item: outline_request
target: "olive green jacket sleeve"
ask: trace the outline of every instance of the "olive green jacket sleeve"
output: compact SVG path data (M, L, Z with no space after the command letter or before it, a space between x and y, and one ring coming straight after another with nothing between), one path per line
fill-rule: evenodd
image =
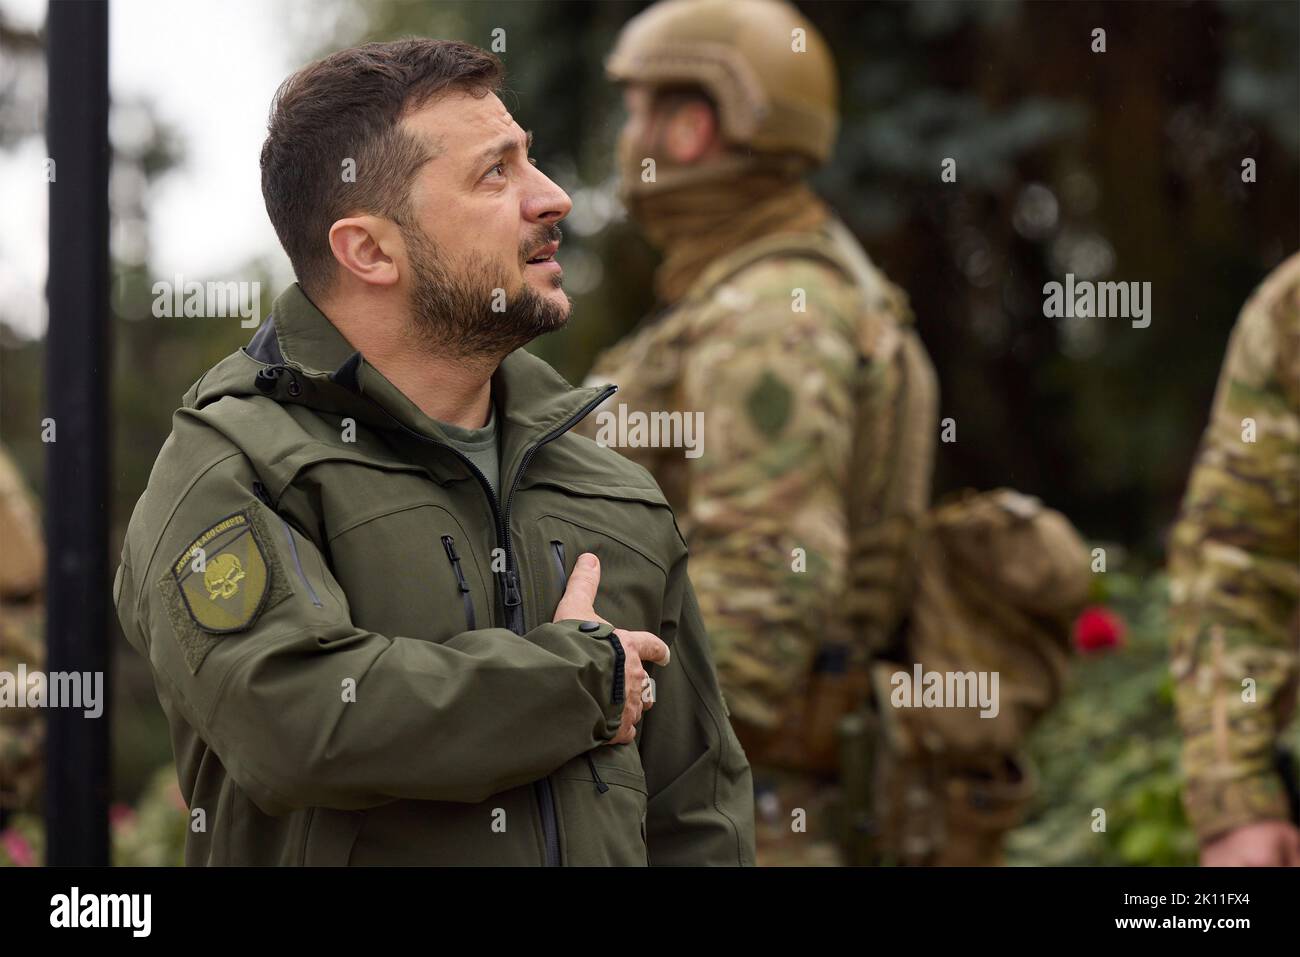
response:
M118 613L128 639L149 658L160 695L189 723L257 806L271 815L306 806L357 809L405 799L477 802L506 789L538 779L615 734L623 707L613 699L615 654L608 640L579 632L575 623L544 624L521 636L499 627L465 631L442 643L371 633L352 624L346 598L313 542L283 522L253 495L253 470L240 452L214 441L208 464L171 469L198 478L154 478L133 519L115 589ZM198 535L230 514L245 513L265 550L271 588L258 616L245 630L221 634L205 632L178 606L172 569Z
M711 865L752 866L755 862L753 787L749 764L732 728L711 657L709 641L682 556L670 575L660 636L671 648L671 661L666 667L651 665L647 668L654 680L654 705L641 721L639 746L647 781L648 797L646 828L651 865Z

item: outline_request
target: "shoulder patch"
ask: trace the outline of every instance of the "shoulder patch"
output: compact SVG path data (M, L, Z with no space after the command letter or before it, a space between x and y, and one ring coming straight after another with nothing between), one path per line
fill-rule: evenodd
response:
M769 370L765 370L745 400L748 413L754 425L759 432L774 439L784 428L790 416L793 398L790 388Z
M269 530L257 509L251 508L227 516L199 534L164 573L158 584L167 600L168 613L192 671L196 670L221 635L250 629L262 612L289 595L292 591L271 543Z

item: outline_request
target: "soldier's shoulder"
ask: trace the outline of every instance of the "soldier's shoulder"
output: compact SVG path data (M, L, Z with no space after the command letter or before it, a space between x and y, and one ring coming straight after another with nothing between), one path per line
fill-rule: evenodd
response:
M1239 325L1248 326L1267 327L1270 337L1288 338L1300 335L1300 251L1273 269L1255 289L1241 310Z
M730 273L748 285L787 285L790 277L798 277L810 287L831 292L852 293L866 300L866 304L874 308L894 308L902 291L871 258L846 229L836 230L833 226L824 231L778 234L747 244L725 259L717 269L721 273Z
M172 419L172 429L159 451L149 478L148 489L166 493L168 497L183 490L204 474L210 466L226 458L241 454L238 446L224 431L214 426L241 400L230 398L207 408L202 417L185 408L177 410Z
M1259 285L1243 307L1234 330L1233 339L1223 374L1230 380L1254 388L1265 388L1272 380L1293 404L1300 405L1300 253L1296 253L1273 270Z
M857 308L860 291L854 278L835 263L810 251L791 249L771 253L740 266L714 288L715 298L719 292L738 294L759 302L776 301L788 308L802 297L805 302L813 302L823 308L850 310Z
M744 264L706 287L681 313L687 339L693 343L718 339L738 348L764 342L779 342L793 337L828 336L851 340L861 312L861 300L850 278L824 259L779 252Z
M1258 286L1243 309L1243 313L1261 313L1274 316L1293 325L1300 323L1300 252L1296 252L1273 269Z

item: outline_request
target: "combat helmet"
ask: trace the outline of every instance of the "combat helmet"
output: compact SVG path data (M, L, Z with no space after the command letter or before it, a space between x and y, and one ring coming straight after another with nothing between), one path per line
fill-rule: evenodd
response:
M664 0L644 10L624 26L605 65L609 77L618 82L639 82L657 85L698 85L710 95L717 107L722 135L728 141L764 153L797 154L821 165L830 157L838 126L838 90L834 60L824 39L793 5L777 0Z

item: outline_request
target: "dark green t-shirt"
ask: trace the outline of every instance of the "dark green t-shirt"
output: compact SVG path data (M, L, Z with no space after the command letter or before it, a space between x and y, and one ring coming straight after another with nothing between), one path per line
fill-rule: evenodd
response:
M495 406L489 403L489 421L484 427L476 429L468 429L444 422L439 423L452 445L469 459L486 477L494 492L499 495L499 450Z

